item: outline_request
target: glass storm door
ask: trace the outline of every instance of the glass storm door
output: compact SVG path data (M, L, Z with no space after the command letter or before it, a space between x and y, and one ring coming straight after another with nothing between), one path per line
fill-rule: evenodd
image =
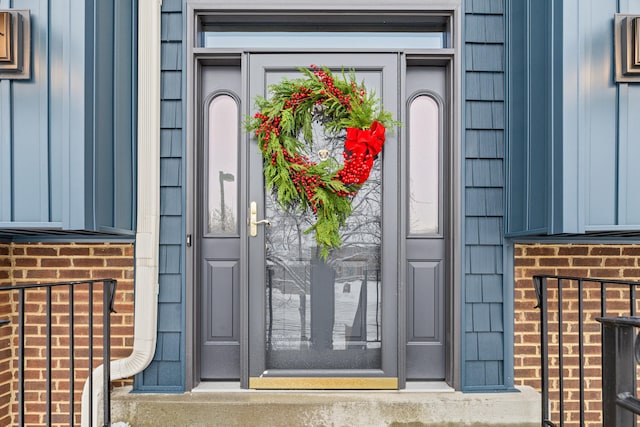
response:
M275 201L273 195L265 191L261 157L255 136L250 135L249 156L249 204L255 206L257 219L270 221L257 227L257 236L248 236L249 272L249 388L398 388L397 294L398 208L398 130L389 129L382 154L378 159L369 179L353 200L354 210L342 232L343 247L332 250L326 261L320 258L313 234L305 234L314 218L282 209ZM328 67L338 75L343 70L354 70L358 81L364 81L368 90L382 100L384 108L398 118L398 54L251 54L248 59L250 104L248 114L255 113L253 102L256 96L268 96L268 85L280 82L285 77L292 79L301 77L298 68L316 64ZM342 161L343 138L327 135L320 124L314 126L314 146L307 154L313 161L321 148Z

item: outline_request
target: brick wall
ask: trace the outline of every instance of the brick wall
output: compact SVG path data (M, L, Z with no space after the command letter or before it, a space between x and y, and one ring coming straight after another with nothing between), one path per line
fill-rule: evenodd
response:
M537 302L531 278L536 274L562 275L582 277L613 278L632 280L640 280L640 245L580 245L518 244L515 248L515 314L514 361L516 385L531 385L539 390L541 377L540 362L539 310L534 308ZM601 426L601 368L600 327L594 318L600 315L600 298L599 287L587 283L583 292L584 303L585 367L585 399L587 403L585 417L585 426ZM579 383L571 378L578 378L577 309L577 283L563 284L563 310L568 310L562 321L565 338L563 345L566 357L563 375L566 401L564 413L566 426L579 426L578 416ZM628 315L628 293L620 289L607 294L608 315ZM557 316L553 314L558 309L556 292L549 292L550 354L557 353ZM557 399L558 379L557 357L550 357L550 381L551 397ZM553 421L560 420L557 400L552 403Z
M11 367L12 366L11 357L12 352L11 345L11 328L7 327L0 327L0 425L5 426L11 425L10 407L13 394ZM11 263L9 255L10 251L10 244L0 243L0 286L10 284L12 278ZM8 294L0 292L0 319L5 318L5 313L10 313L11 309L10 299Z
M114 307L117 313L111 315L111 358L116 359L126 357L131 353L133 332L133 244L97 243L38 244L12 243L0 245L0 285L12 284L85 280L111 278L116 279L118 284ZM46 373L46 292L38 290L25 293L25 426L39 426L45 423ZM53 425L69 425L69 328L69 286L52 289L52 399ZM0 319L11 319L11 325L0 329L0 425L17 425L17 404L15 398L17 387L17 306L18 292L0 292ZM88 353L89 331L87 324L89 316L89 291L87 285L74 286L75 373L74 377L75 413L75 424L80 424L80 405L82 389L89 370ZM94 322L99 326L102 321L102 285L94 285ZM94 367L101 363L102 347L102 327L98 326L94 333Z

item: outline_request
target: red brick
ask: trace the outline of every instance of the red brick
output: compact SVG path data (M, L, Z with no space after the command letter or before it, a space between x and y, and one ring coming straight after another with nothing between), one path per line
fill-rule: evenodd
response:
M593 246L595 247L591 247L590 252L591 255L620 255L621 253L621 249L620 247L610 246Z
M91 274L89 270L72 269L70 270L60 270L60 279L75 280L91 279Z
M103 247L94 247L93 250L93 254L96 256L122 256L123 252L122 248L118 247L114 247L107 246Z
M17 267L34 267L38 265L38 258L29 258L18 257L14 258L14 265Z
M523 258L515 258L514 263L515 267L528 266L535 266L536 264L536 259L534 258L527 258L521 257Z
M640 279L640 268L636 268L634 269L623 269L623 277L628 278L633 278L637 280L639 277Z
M72 264L71 263L69 258L62 257L59 257L55 258L41 258L40 261L40 265L43 267L68 267Z
M524 246L525 252L527 256L549 256L557 254L555 248L544 246Z
M133 265L133 258L106 258L106 263L108 267L132 267Z
M623 258L617 257L615 258L606 258L605 261L605 266L635 266L636 264L635 259L633 258Z
M27 273L26 277L28 278L39 279L56 279L57 277L57 270L45 269L36 269L32 270L28 270Z
M588 258L573 258L572 261L572 265L577 266L601 266L603 262L603 259L598 257L590 257Z
M84 247L68 246L66 247L61 247L59 250L60 255L63 256L87 256L91 253L89 247Z
M103 258L73 258L72 261L74 267L103 267L105 263Z
M621 270L617 269L616 269L595 268L590 270L590 273L593 278L620 278L621 276Z
M34 256L58 256L57 251L56 249L52 247L36 246L31 246L33 247L27 247L26 250L27 255Z
M626 246L622 248L622 255L627 256L640 256L640 246Z
M544 257L543 258L539 258L538 261L540 266L567 266L569 265L569 261L567 258L563 257L552 257L548 258Z
M576 246L571 245L567 246L560 246L558 249L558 254L559 256L568 255L574 256L575 255L580 255L585 256L589 254L589 247L587 246Z
M561 268L557 270L557 274L562 276L581 277L588 277L589 275L589 271L588 269L578 268L569 268L563 269Z

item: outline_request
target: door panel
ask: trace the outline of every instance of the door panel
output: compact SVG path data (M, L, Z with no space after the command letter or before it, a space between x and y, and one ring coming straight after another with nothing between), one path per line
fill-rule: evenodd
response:
M447 199L448 177L446 135L445 130L446 72L444 67L428 66L413 66L407 68L406 86L407 102L405 125L408 129L407 135L408 195L406 242L407 290L407 315L406 380L444 380L446 359L445 336L446 325L445 300L447 281L446 273L447 269L446 258L448 219ZM412 108L412 102L429 100L429 108ZM419 218L422 223L414 224L414 218Z
M200 255L200 270L197 276L200 320L199 330L200 356L200 375L202 380L238 380L240 376L240 281L241 273L239 223L238 217L239 205L238 195L240 186L243 181L239 173L239 160L241 113L240 95L242 91L240 67L211 65L201 68L200 116L203 124L196 155L199 172L197 181L198 207L198 232L196 242Z
M397 214L396 187L398 182L397 157L397 132L390 131L383 152L367 183L353 200L354 212L342 231L343 247L331 252L326 262L319 258L313 235L305 234L314 218L282 210L270 194L265 194L261 156L253 138L250 147L250 197L259 205L259 219L268 218L272 225L249 240L250 271L249 276L250 376L335 377L377 376L395 378L397 374L397 272L394 255L397 251ZM389 111L397 118L398 56L394 54L280 54L280 55L250 55L249 92L253 100L256 95L267 96L267 85L302 76L296 69L314 63L331 68L335 73L354 68L358 81L363 80L369 91L374 91ZM326 149L335 156L342 155L343 139L324 135L319 124L314 130L314 152L307 153L312 160L319 149Z

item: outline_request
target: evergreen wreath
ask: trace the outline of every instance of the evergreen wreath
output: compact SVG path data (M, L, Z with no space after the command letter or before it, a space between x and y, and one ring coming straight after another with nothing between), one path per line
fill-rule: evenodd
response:
M326 260L330 248L340 247L341 241L339 230L352 212L351 200L366 181L385 141L385 131L387 127L397 125L389 112L382 110L379 99L367 92L363 83L357 84L353 70L347 77L343 70L341 78L336 78L329 69L311 65L309 69L298 69L305 77L293 80L283 79L280 83L269 86L271 98L257 97L255 101L258 112L246 122L246 130L255 132L264 161L264 173L267 191L274 191L278 204L284 209L296 209L302 213L312 211L317 220L305 233L315 232L315 236L322 258ZM326 134L345 138L342 164L330 157L313 162L304 154L304 150L313 148L312 121L321 123Z

